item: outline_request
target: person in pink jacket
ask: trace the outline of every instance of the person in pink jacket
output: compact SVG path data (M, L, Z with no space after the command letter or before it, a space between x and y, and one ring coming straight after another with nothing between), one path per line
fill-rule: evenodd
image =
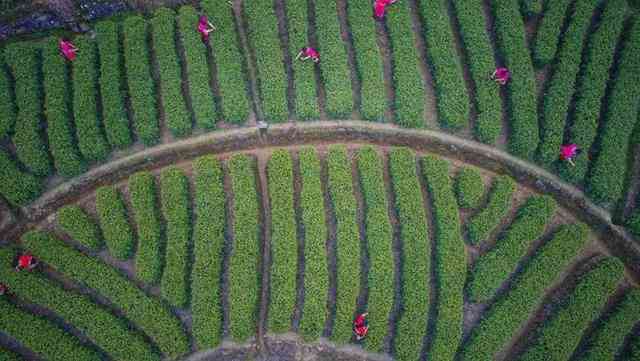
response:
M374 13L376 18L381 20L384 16L386 12L386 7L391 4L395 3L398 0L376 0L374 4Z
M302 61L309 59L310 59L317 64L320 60L320 56L319 52L315 49L311 47L302 47L300 51L296 57L296 59L298 59Z
M197 28L201 35L202 39L203 42L207 42L209 38L209 34L215 30L216 30L212 23L208 20L206 16L202 15L203 16L200 16Z
M573 166L575 166L575 163L573 161L574 158L581 153L581 151L576 144L572 143L567 145L562 145L560 149L560 159L564 161L566 161Z
M67 60L72 61L76 58L78 50L69 40L65 39L60 39L59 44L59 48L61 52L61 53Z
M501 85L504 85L509 81L510 77L510 73L508 69L504 67L498 67L491 76L491 78Z

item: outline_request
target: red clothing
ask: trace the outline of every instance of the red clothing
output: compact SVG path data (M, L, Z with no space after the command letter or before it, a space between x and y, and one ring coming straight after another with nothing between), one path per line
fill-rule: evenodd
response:
M354 327L366 326L366 320L364 314L361 314L357 316L354 322Z
M376 0L375 4L374 5L374 11L375 17L380 19L384 17L386 11L387 1L388 0Z
M354 330L357 336L358 336L361 338L365 337L367 335L368 331L368 327L366 326L362 326L360 327L355 327Z
M201 34L203 41L207 41L209 37L209 33L208 31L209 27L207 18L203 16L203 17L200 18L198 25L198 30Z
M359 314L354 321L354 325L353 328L356 335L360 338L361 338L365 337L368 332L368 327L366 319L366 314Z
M71 61L75 60L76 56L76 52L75 48L71 42L63 40L59 40L59 46L60 50L65 58L70 61Z
M20 256L18 260L18 268L22 269L26 269L29 268L34 260L32 255L28 254L24 254Z
M303 55L307 57L309 57L315 60L319 58L319 53L313 48L309 47L305 47L304 49L303 47Z
M561 146L560 155L560 159L565 160L571 159L577 155L578 148L576 144L568 144L570 145L565 145Z
M496 79L502 82L507 82L510 78L510 73L508 69L503 67L501 67L496 69L495 76Z

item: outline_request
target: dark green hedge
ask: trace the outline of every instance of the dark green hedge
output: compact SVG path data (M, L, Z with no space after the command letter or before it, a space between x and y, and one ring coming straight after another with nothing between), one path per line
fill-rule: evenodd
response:
M457 197L457 201L460 208L470 208L474 209L479 206L485 191L485 186L480 173L476 168L468 167L464 167L457 175L455 180L454 189Z
M7 71L6 70L6 65L4 59L4 54L0 51L0 140L13 133L16 120L16 109L13 94L13 87Z
M572 2L571 0L557 0L545 2L543 16L535 36L532 54L537 67L542 67L552 61L556 54L561 32L567 11Z
M76 205L68 205L59 209L57 213L57 222L62 230L70 236L74 240L92 250L96 251L102 248L104 244L100 231L95 221L80 207Z
M543 12L543 0L520 0L521 4L521 10L524 16L526 17L530 17L542 14Z
M626 224L628 228L635 236L640 238L640 209L636 210L628 220Z
M30 174L21 171L17 166L13 159L4 151L0 151L0 194L12 204L18 206L23 206L35 199L43 192L43 186L41 180Z
M468 238L471 243L475 244L486 241L492 232L500 223L509 211L511 207L512 199L513 194L516 188L516 184L514 180L507 176L499 176L494 179L487 203L484 209L472 217L467 225Z
M111 254L116 258L122 260L126 260L132 255L134 248L134 243L133 232L130 225L128 216L122 196L115 187L105 186L97 189L96 194L96 208L105 242Z

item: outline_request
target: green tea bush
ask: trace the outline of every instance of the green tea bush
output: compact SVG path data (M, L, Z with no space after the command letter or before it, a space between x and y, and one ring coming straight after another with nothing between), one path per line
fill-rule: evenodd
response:
M3 266L1 273L3 282L21 299L25 299L29 302L38 304L52 311L81 331L97 346L106 352L114 360L161 360L150 344L145 341L141 333L132 330L124 321L93 302L86 296L64 289L48 281L37 273L29 272L14 272L12 265L16 252L6 247L0 250L0 256Z
M497 354L518 330L543 299L546 291L567 267L586 242L588 237L589 228L583 224L564 225L554 235L552 239L544 244L538 249L529 262L525 264L523 271L515 276L512 288L497 299L488 309L478 325L472 330L469 338L461 353L461 359L483 361Z
M470 219L467 228L469 241L474 245L487 240L493 230L499 225L501 221L506 215L511 207L513 194L516 188L516 184L514 180L507 176L497 176L494 180L487 203L484 209Z
M15 145L17 158L32 172L38 176L46 176L51 174L52 168L46 143L43 137L42 130L43 122L41 118L42 98L40 81L37 76L39 72L38 50L34 44L25 42L17 42L5 46L5 59L11 68L15 84L15 98L18 111L12 141Z
M393 11L389 11L386 15L386 23L389 34L392 49L393 79L396 97L394 106L397 123L402 127L411 128L424 128L423 114L424 110L424 99L425 91L423 82L420 76L419 57L407 24L411 23L410 11L407 4L403 2L393 5ZM378 97L384 96L378 90Z
M403 293L401 303L404 310L397 324L397 329L394 355L401 361L419 359L427 325L427 317L430 301L430 293L426 290L430 289L431 249L428 240L426 217L419 184L416 172L415 155L412 151L406 148L395 148L389 154L389 166L395 200L395 206L400 224L400 237L402 241L402 285Z
M35 199L43 192L43 186L42 181L30 174L21 171L17 166L13 159L4 151L0 151L0 194L12 204L16 206L23 206Z
M384 120L384 114L386 106L386 98L381 91L384 87L383 69L382 56L377 44L377 39L375 22L372 18L372 7L370 2L364 1L354 1L352 2L347 2L347 15L354 47L355 51L356 72L361 84L360 92L361 96L361 116L366 120L380 121Z
M191 277L192 299L192 327L194 337L200 349L213 348L219 345L222 335L222 298L220 281L221 277L225 235L225 196L223 184L221 163L212 156L206 156L197 159L193 162L195 187L194 260Z
M21 356L13 351L8 349L2 348L0 348L0 360L5 361L19 361L23 360L22 356Z
M542 67L552 61L555 57L558 47L561 32L567 11L571 4L571 0L558 0L545 3L543 16L538 29L535 35L532 51L532 55L537 67Z
M336 224L336 255L337 279L336 302L336 315L331 340L342 343L347 343L352 335L352 324L360 289L360 238L357 220L357 204L354 195L351 167L351 162L348 157L346 147L339 145L330 147L327 157L328 181L328 187L334 216Z
M632 215L627 221L626 225L630 232L636 236L636 237L640 237L640 209L635 211Z
M4 333L9 335L15 339L22 345L28 348L41 357L52 361L75 360L82 361L87 360L96 360L100 357L95 351L80 343L80 340L65 331L43 317L28 313L11 303L3 297L0 301L0 326Z
M293 163L291 156L287 150L276 150L273 154L267 165L268 182L271 220L271 257L272 261L270 279L270 301L268 313L268 328L274 332L279 333L287 332L290 327L296 299L297 251L297 237L293 190Z
M485 186L480 173L476 168L464 167L457 175L454 186L454 190L457 197L457 202L460 208L467 208L476 209L480 204L485 188Z
M608 298L615 290L618 282L623 275L623 266L619 260L612 258L608 258L600 263L597 267L581 277L578 284L569 297L562 303L562 307L537 331L538 336L533 346L528 349L521 359L525 361L542 360L553 360L568 359L580 341L582 333L588 328L594 318L598 316L602 306L606 303Z
M594 333L590 335L588 339L585 353L581 355L581 360L591 361L606 360L614 360L617 353L623 343L625 338L638 320L638 316L640 313L640 291L636 288L631 288L625 294L622 299L617 303L611 313L598 323Z
M311 147L305 147L299 151L299 162L301 182L300 199L300 206L304 244L304 299L300 324L300 332L306 342L314 341L321 336L328 313L326 306L327 302L326 298L329 290L329 278L326 249L325 245L328 237L325 215L324 197L321 184L321 166L315 149Z
M272 1L251 1L243 3L244 11L248 22L247 34L250 46L255 50L256 69L259 79L259 89L263 115L266 120L274 122L282 122L288 119L287 98L287 83L283 55L281 50L278 32L278 23Z
M200 38L199 33L194 30L198 23L198 15L193 7L189 6L185 6L179 9L178 22L179 36L184 52L185 61L183 65L188 83L188 90L191 97L191 104L194 113L197 126L204 129L211 129L215 127L216 117L213 95L209 81L210 79L206 53L207 49ZM213 38L218 37L219 26L215 26L218 30L210 34L210 41L213 42Z
M201 0L201 6L217 29L210 39L211 48L214 54L217 68L217 79L221 96L221 109L222 116L225 121L237 124L245 123L251 106L247 93L247 76L244 64L246 58L242 53L236 29L235 17L231 8L227 6L227 0Z
M0 53L0 140L13 133L16 119L16 110L13 97L13 91L11 81L8 74L5 70L4 54Z
M260 244L258 223L259 213L255 174L255 160L248 156L240 154L232 157L228 163L232 183L234 211L233 238L232 251L229 262L229 300L230 334L235 341L243 342L256 333L260 283L261 276L259 267L260 257Z
M451 25L446 5L442 0L423 0L418 2L419 10L424 21L423 30L425 36L428 59L434 82L436 92L439 121L443 127L453 130L459 129L468 124L470 115L470 102L462 72L461 62L456 53Z
M57 213L57 222L61 229L66 233L74 240L86 247L94 251L101 249L104 244L99 228L93 219L80 207L76 205L68 205L59 209Z
M131 176L128 181L129 198L130 200L137 232L138 245L135 257L136 273L138 279L148 284L156 284L160 280L163 256L160 254L162 238L162 231L158 204L158 197L154 175L148 172L140 172Z
M528 49L526 45L524 25L522 18L519 12L517 0L494 0L492 4L499 55L504 61L505 65L511 72L511 79L507 85L507 100L508 120L511 127L508 148L509 152L525 159L532 159L539 139L538 119L536 99L536 86L533 67Z
M521 0L521 10L524 16L526 17L530 17L542 14L543 12L543 0Z
M478 15L483 13L483 2L479 0L454 0L453 4L458 21L463 45L466 53L467 63L475 89L475 96L474 100L477 111L477 117L474 132L476 139L486 144L494 144L502 131L502 102L498 91L499 87L490 77L496 68L493 49L484 21L478 21ZM464 84L462 84L462 90L464 90Z
M183 171L176 167L164 168L161 174L161 199L162 209L166 223L166 242L165 265L161 281L162 295L172 304L180 308L187 307L189 300L188 283L189 244L192 231L189 187L188 180Z
M138 138L146 145L152 145L158 142L160 130L159 130L154 81L151 75L149 51L147 41L147 24L141 16L131 16L124 20L124 50L125 72L133 116L133 127Z
M134 248L134 243L133 232L129 223L127 212L122 196L115 187L105 186L97 189L96 194L96 208L104 238L110 253L116 258L122 260L126 260L132 255Z
M69 86L66 60L59 54L57 38L51 37L46 40L43 52L42 70L43 74L44 106L44 113L47 124L47 132L49 147L56 170L64 177L72 177L84 172L85 168L78 150L74 144L71 113L68 107Z
M337 119L345 119L351 115L353 108L353 104L350 73L347 54L344 41L341 36L341 28L339 22L337 10L337 2L333 1L319 1L315 3L316 27L316 33L321 60L320 65L322 77L324 84L326 96L325 110L330 117Z
M119 27L117 23L110 21L99 21L95 26L97 46L99 51L99 79L103 122L107 138L112 147L121 149L129 146L132 142L131 133L129 127L129 120L127 116L125 105L125 98L123 88L123 76L122 72L123 56L120 50Z
M432 199L432 208L434 217L436 286L438 297L437 316L431 349L432 359L437 360L453 360L456 354L456 348L451 345L458 345L462 337L463 329L464 302L463 295L465 283L465 278L460 276L467 274L467 266L464 241L462 237L459 215L452 184L448 174L449 168L449 162L433 156L428 156L422 159L422 171Z
M179 319L170 312L169 308L157 299L151 298L132 283L127 280L115 269L100 261L82 254L67 246L61 241L53 236L42 232L32 231L22 236L22 244L36 257L49 265L59 272L94 290L104 296L144 333L149 336L163 354L171 358L175 358L189 352L189 343L185 332Z
M580 69L585 38L589 29L595 8L600 0L583 0L576 3L575 10L568 27L562 38L559 51L545 92L540 134L541 138L538 148L538 161L548 168L551 163L558 159L559 151L563 141L566 120L570 107L570 103L575 92L577 75Z
M292 65L294 78L295 98L295 106L297 118L301 120L319 119L319 107L316 95L315 68L315 64L309 59L305 61L295 60L300 48L304 47L309 45L308 36L308 2L305 0L291 0L286 2L286 7L289 41L289 52L293 63Z
M556 204L552 197L546 196L534 196L529 198L519 210L516 218L496 244L488 253L480 257L474 267L469 285L470 297L476 301L484 301L490 298L501 284L515 268L519 260L525 255L531 244L543 235L546 225L551 219L555 211Z
M626 9L624 5L624 0L612 0L607 2L598 27L589 40L583 74L580 80L580 84L577 88L575 110L570 131L569 143L575 143L585 151L574 157L575 167L565 162L559 165L559 172L563 179L577 184L585 178L589 164L588 148L589 150L596 139L600 118L600 111L611 69L614 61L614 57L617 41L620 36L626 16Z
M76 136L80 152L86 160L93 161L102 161L106 159L109 154L110 150L109 144L102 133L100 121L98 116L96 70L97 65L96 54L96 43L85 36L80 36L74 39L74 44L78 47L79 51L78 57L73 62L72 80L73 82L73 110L76 128ZM51 56L62 57L56 53Z
M638 118L638 103L640 99L640 56L640 20L636 20L631 29L627 40L622 51L616 79L612 87L607 106L607 111L604 117L604 125L601 129L600 142L597 146L597 151L587 181L587 193L598 202L616 202L622 195L628 158L628 149L634 126Z
M364 202L364 217L366 237L369 258L368 289L367 317L370 329L365 340L366 349L373 352L382 352L387 322L393 306L393 289L394 265L392 245L393 241L393 232L388 213L388 206L383 171L383 163L375 148L371 146L366 146L358 150L356 157L360 187Z
M174 11L168 8L160 8L154 12L154 17L150 20L152 33L154 54L160 79L159 84L159 89L161 97L161 105L164 110L164 120L168 128L174 136L181 137L189 134L192 128L190 115L187 110L181 87L182 77L181 68L176 47L176 28L175 19L176 15ZM203 83L198 85L202 87Z

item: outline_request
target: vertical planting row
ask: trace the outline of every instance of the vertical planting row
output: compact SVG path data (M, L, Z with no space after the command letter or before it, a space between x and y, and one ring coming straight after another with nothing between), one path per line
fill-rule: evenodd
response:
M350 73L345 45L341 35L341 29L338 17L337 6L337 0L316 1L316 33L318 41L318 49L321 57L320 66L326 94L326 111L329 116L338 119L344 119L350 116L353 109L353 100L350 77Z
M466 166L460 171L458 173L456 177L454 188L456 194L459 207L465 209L474 209L478 207L482 199L484 193L485 187L482 177L478 169ZM511 207L507 206L504 208L508 209Z
M437 98L437 106L440 124L446 128L455 130L464 127L469 121L470 110L469 99L462 72L462 68L460 60L456 53L451 25L445 2L441 0L423 0L418 2L419 11L425 23L423 27L428 57L434 80Z
M477 244L486 241L492 232L500 223L503 218L504 218L511 208L513 194L516 188L516 184L514 180L507 176L499 176L494 179L493 183L486 206L480 212L473 216L467 224L467 228L469 241L473 244Z
M4 138L12 133L14 129L16 118L16 111L12 92L13 92L11 81L8 73L6 70L6 65L4 60L5 56L1 51L0 53L0 139Z
M40 195L43 190L43 186L41 181L33 175L20 170L13 159L5 151L0 151L0 193L11 204L19 206L25 205Z
M273 0L251 1L243 4L248 24L248 38L251 48L255 51L260 97L263 114L266 120L277 122L285 121L288 117L286 93L287 83L283 54L281 50L278 32L278 22L275 13Z
M157 107L155 95L155 87L151 75L149 51L147 41L147 25L144 19L139 16L131 16L124 21L124 56L126 71L126 77L133 115L133 127L138 138L146 145L152 145L158 142L160 132L158 122Z
M242 124L247 118L251 106L247 94L247 77L244 66L246 59L241 52L232 8L227 6L227 0L202 0L201 6L217 29L211 38L210 42L215 58L217 69L217 76L221 97L222 116L225 121L238 124Z
M342 343L348 342L352 334L352 324L360 288L360 239L357 221L356 209L357 205L354 193L351 169L351 164L345 146L332 146L327 156L328 180L328 185L336 226L336 255L337 279L336 302L336 313L334 327L331 338L336 341Z
M188 91L191 97L191 104L194 113L197 126L204 129L210 129L215 126L216 118L212 89L209 85L210 77L207 59L207 48L203 43L196 29L199 20L196 10L190 6L185 6L179 9L178 21L179 35L184 53L184 64L186 79L188 82ZM216 41L220 30L219 25L215 25L218 30L210 34L210 41Z
M255 173L255 159L245 155L236 155L229 160L228 165L231 178L233 195L234 215L233 233L234 237L229 264L229 302L230 332L233 339L239 342L243 342L256 333L258 307L259 307L259 288L261 278L259 266L260 251L259 226L259 213Z
M431 196L434 220L435 248L435 262L436 286L438 297L437 316L432 345L430 352L435 360L453 360L456 354L456 349L450 345L459 345L462 336L464 308L463 292L466 278L461 275L467 274L467 264L464 243L461 232L459 214L451 181L448 174L450 164L446 161L430 155L422 159L422 168L424 177Z
M154 16L151 20L151 28L152 32L154 56L157 63L159 76L159 88L166 125L173 135L178 137L188 135L191 131L191 119L187 110L181 87L182 75L175 41L176 35L175 14L173 10L166 8L161 8L155 11ZM207 86L208 82L199 85L203 87Z
M388 213L388 204L383 173L383 163L375 148L371 146L360 148L357 154L357 163L360 186L364 201L364 209L366 240L369 255L368 292L367 308L370 331L367 336L365 347L372 352L381 352L387 328L387 322L393 305L394 289L394 265L392 245L393 241L392 228Z
M427 317L430 300L430 266L431 252L428 240L425 210L416 171L415 155L411 150L404 148L392 149L389 155L389 164L395 201L395 206L400 224L400 237L402 241L402 299L403 311L397 324L397 331L395 337L395 356L402 361L416 360L420 357L425 332L427 327Z
M329 289L329 279L326 250L325 246L328 234L326 225L324 199L321 183L321 168L320 161L314 148L308 147L299 151L300 180L301 186L299 198L304 242L304 300L300 325L300 332L307 343L315 340L321 336L327 314L327 297Z
M545 3L543 16L535 36L532 54L537 66L541 67L547 64L553 60L557 50L561 32L568 9L572 2L571 0L558 0L556 1L550 1Z
M132 255L134 248L134 238L125 206L122 196L116 188L108 186L100 187L96 192L96 208L100 221L101 227L105 241L110 253L116 258L120 260L126 260Z
M269 329L277 333L285 332L289 330L296 300L297 246L296 224L293 194L293 162L291 156L287 150L276 150L269 161L267 166L271 222L271 252L272 262L270 278L270 300L268 318Z
M68 205L61 208L57 213L57 222L61 229L70 236L73 240L94 251L98 251L103 245L103 240L99 229L97 225L93 220L83 209L76 205Z
M222 169L220 163L212 156L195 159L193 164L194 170L195 190L194 261L191 279L192 295L192 327L194 337L200 349L205 349L217 347L221 339L222 323L222 309L220 285L226 221L224 190L222 180Z

